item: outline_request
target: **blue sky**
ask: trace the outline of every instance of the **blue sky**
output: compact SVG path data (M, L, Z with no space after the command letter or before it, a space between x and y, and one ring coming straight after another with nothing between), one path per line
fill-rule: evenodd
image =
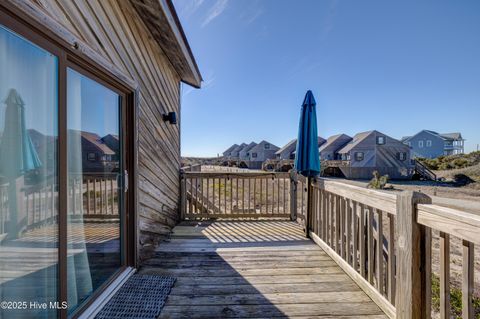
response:
M467 151L475 150L480 140L480 0L452 1L397 1L297 0L173 0L204 79L203 87L200 91L183 84L182 95L182 156L215 156L234 143L267 140L279 146L296 137L300 105L307 90L311 89L316 97L319 135L325 137L341 132L352 135L358 132L376 129L396 138L426 129L442 132L460 131L467 140L466 145Z

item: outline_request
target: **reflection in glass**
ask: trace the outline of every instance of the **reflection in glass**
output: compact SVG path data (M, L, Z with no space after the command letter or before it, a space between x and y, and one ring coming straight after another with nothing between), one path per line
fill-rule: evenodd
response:
M71 69L67 70L67 84L68 170L69 193L68 202L68 291L69 312L71 312L87 298L117 271L121 265L120 240L120 206L122 193L118 191L117 182L122 171L120 156L120 113L120 96L109 89Z
M0 26L0 301L25 302L57 302L58 251L57 224L58 207L57 168L57 58L20 37ZM39 310L35 309L0 309L0 318L55 318L56 309Z

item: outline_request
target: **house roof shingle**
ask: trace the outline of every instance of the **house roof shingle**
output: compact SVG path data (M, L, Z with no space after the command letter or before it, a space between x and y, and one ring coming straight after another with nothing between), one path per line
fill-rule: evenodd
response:
M351 139L351 137L345 134L336 134L338 135L334 135L327 138L326 142L322 145L321 145L319 150L320 152L324 151L328 151L330 150L331 146L335 145L335 142L342 138L349 139ZM335 151L334 149L333 151Z
M369 136L373 133L377 132L374 130L371 131L369 131L358 133L353 137L352 141L351 141L341 149L337 152L340 153L347 153L352 149L359 144Z

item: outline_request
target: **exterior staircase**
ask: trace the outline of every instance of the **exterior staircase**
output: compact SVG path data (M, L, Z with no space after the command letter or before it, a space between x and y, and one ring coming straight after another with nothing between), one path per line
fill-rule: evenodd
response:
M415 173L417 174L426 180L436 181L437 179L437 177L435 173L434 173L427 167L423 164L417 160L413 160L415 161Z

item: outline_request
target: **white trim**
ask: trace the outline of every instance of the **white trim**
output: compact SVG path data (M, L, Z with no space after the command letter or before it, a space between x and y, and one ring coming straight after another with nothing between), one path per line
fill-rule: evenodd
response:
M88 308L84 311L82 313L77 319L87 319L94 318L98 313L107 303L114 295L123 285L127 280L129 278L136 272L136 268L129 267L119 275L100 295L96 300L92 302Z

